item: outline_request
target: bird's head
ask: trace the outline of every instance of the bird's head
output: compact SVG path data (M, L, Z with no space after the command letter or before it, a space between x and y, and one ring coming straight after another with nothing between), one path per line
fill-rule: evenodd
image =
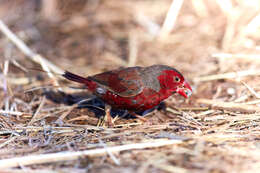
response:
M162 70L160 76L158 76L158 78L160 82L161 88L173 93L177 93L181 95L186 98L189 98L187 97L191 96L192 92L191 86L189 84L184 78L181 73L176 70L177 69L172 68L168 69Z

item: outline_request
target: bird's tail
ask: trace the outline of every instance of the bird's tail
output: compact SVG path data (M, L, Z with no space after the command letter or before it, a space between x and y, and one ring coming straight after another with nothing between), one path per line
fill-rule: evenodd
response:
M66 70L64 74L61 75L64 77L69 80L76 82L85 84L89 82L89 79L88 79L84 77L82 77L80 76L67 71Z

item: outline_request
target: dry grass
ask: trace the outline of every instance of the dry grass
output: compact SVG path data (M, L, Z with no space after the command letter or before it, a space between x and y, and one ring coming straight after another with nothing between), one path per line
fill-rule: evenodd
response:
M114 0L94 1L76 0L60 1L48 0L42 1L19 0L15 1L1 1L0 6L0 31L4 34L0 34L0 127L0 164L1 172L136 172L195 172L260 172L260 106L260 79L260 49L259 45L260 31L260 3L256 0L214 0L210 1L202 0L185 1L181 0L162 0L147 1L128 0L122 1ZM154 110L146 116L150 124L144 124L138 120L130 118L114 117L115 127L98 126L98 117L92 112L101 113L103 108L99 101L94 101L86 90L74 89L70 86L78 86L64 80L57 75L66 69L86 76L122 66L132 66L136 65L147 66L153 64L167 64L180 70L192 84L194 92L189 101L175 95L166 100L166 110ZM31 69L41 68L50 73L45 74Z

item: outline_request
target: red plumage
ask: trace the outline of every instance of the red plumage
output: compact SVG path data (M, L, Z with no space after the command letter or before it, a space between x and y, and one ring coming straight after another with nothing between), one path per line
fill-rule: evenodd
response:
M186 98L190 96L192 92L191 88L180 72L173 68L168 66L162 65L155 65L147 67L134 67L122 68L106 72L91 76L85 78L69 72L65 72L63 75L66 79L74 81L80 83L85 84L88 90L101 99L106 103L110 105L114 108L127 110L132 111L144 111L154 107L174 93L178 93Z

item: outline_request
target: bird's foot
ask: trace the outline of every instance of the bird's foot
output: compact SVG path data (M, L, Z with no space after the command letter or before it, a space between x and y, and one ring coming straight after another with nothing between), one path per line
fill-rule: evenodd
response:
M130 114L143 122L147 122L147 119L139 115L134 112L130 112Z
M106 110L105 120L109 128L110 127L114 127L114 122L112 120L111 113L110 115L110 110Z
M147 122L147 119L141 116L136 114L135 116L134 114L134 116L143 122Z
M113 118L112 118L110 113L111 107L112 106L106 105L105 108L105 116L103 116L100 118L99 119L97 126L106 126L107 124L107 127L114 127L114 125Z
M100 127L106 127L104 126L110 127L114 127L115 126L113 120L112 122L112 117L111 119L106 115L101 117L98 119L98 121L97 126Z
M143 122L142 125L144 125L149 126L153 124L153 122L146 118L136 114L134 116L138 119Z
M105 115L102 120L101 123L102 126L108 125L106 126L110 127L114 127L114 123L110 113L111 107L110 106L106 106L105 109Z

